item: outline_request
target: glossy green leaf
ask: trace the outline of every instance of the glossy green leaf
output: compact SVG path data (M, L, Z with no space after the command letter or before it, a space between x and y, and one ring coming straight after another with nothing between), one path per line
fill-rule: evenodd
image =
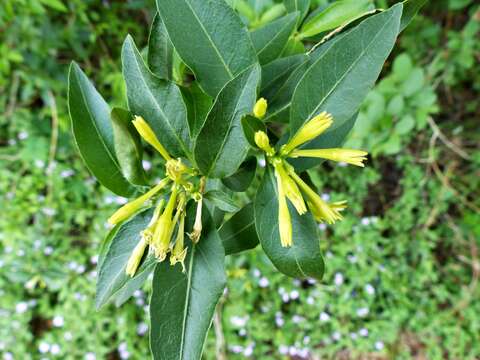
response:
M119 164L115 155L113 132L110 117L110 110L107 104L76 63L72 62L69 72L68 102L73 134L76 144L85 163L91 172L98 180L103 185L115 193L122 196L129 196L135 191L133 186L127 181L123 175Z
M375 9L375 7L372 0L341 0L333 3L313 17L305 22L300 30L299 36L301 39L319 34L336 28L349 23L362 16L366 13Z
M255 133L258 131L262 131L266 132L266 127L264 123L259 119L255 117L250 115L246 115L246 116L242 118L241 123L244 135L249 144L253 147L256 148L257 146L254 139Z
M250 156L252 157L247 158L237 171L232 175L228 177L222 179L222 183L228 188L236 192L242 192L246 191L252 182L255 176L256 168L257 164L257 160L254 156Z
M225 254L222 244L214 225L204 206L203 227L202 236L198 244L194 245L188 240L187 256L185 261L186 273L182 273L180 263L173 267L166 261L158 264L154 273L152 294L150 304L151 327L150 336L150 345L154 359L169 360L187 360L200 359L203 347L216 305L222 294L226 283L224 260ZM194 211L189 211L187 229L190 229L195 216Z
M218 94L225 84L247 68L256 62L255 51L246 28L234 10L223 0L211 0L207 2L203 0L157 0L157 7L166 27L171 40L176 50L182 59L193 72L205 92L214 97Z
M253 203L250 203L244 207L223 224L219 230L219 234L222 240L226 255L230 255L254 248L258 245L259 241L255 228L254 209Z
M187 106L188 116L189 125L192 139L197 136L204 122L213 102L213 100L210 96L203 92L196 82L194 82L188 87L182 87L181 89L185 102Z
M149 124L152 128L160 141L173 156L188 156L190 153L190 143L189 126L187 116L187 110L180 91L177 85L169 81L163 80L154 75L147 67L140 54L132 38L128 36L123 44L122 55L123 73L127 87L127 93L129 108L133 115L142 116Z
M281 242L278 225L278 200L275 176L272 170L267 168L262 182L256 196L255 203L255 221L257 233L262 247L265 252L276 268L283 273L289 276L301 278L310 277L321 279L324 273L324 262L320 250L319 241L318 228L310 212L300 216L296 211L294 207L289 203L289 208L292 221L293 245L287 248L281 246Z
M204 194L205 199L210 201L217 207L221 210L227 212L235 212L239 210L239 206L236 203L232 198L232 196L223 191L219 190L211 190Z
M292 12L299 11L300 15L298 19L298 23L299 23L304 19L308 12L310 7L310 0L285 0L284 3L286 8L288 12Z
M267 99L271 99L275 95L291 74L300 64L307 60L308 56L305 54L299 54L274 60L270 63L262 67L262 81L260 95Z
M145 183L145 173L142 164L142 159L143 151L139 135L132 123L133 117L129 111L119 108L113 108L111 114L115 145L115 152L124 176L133 184L144 185Z
M416 15L421 8L426 4L428 0L406 0L402 2L404 7L403 11L400 26L400 32L404 30Z
M150 69L154 74L163 79L169 80L173 79L172 73L173 69L173 54L174 50L166 29L161 17L157 13L154 18L151 28L148 43L148 64Z
M139 290L144 284L147 280L150 274L154 271L155 265L154 265L147 268L137 276L126 282L124 286L119 290L115 294L113 298L115 306L119 307L131 298L135 291Z
M125 273L126 264L133 250L140 240L140 232L147 227L153 213L153 210L147 210L138 214L128 221L120 225L114 235L102 261L99 265L95 300L97 309L108 302L119 291L128 283L135 280L145 272L151 272L156 262L154 257L146 254L133 279Z
M195 157L197 165L204 175L221 178L233 174L239 167L245 158L249 148L241 126L241 120L244 115L251 112L256 101L257 88L260 80L260 69L259 65L254 65L239 75L225 86L219 94L214 103L197 138L195 148Z
M314 61L298 83L291 102L290 116L291 134L295 133L304 123L323 111L333 114L334 122L332 129L341 125L355 114L369 90L371 89L379 75L385 61L394 45L398 32L402 10L402 5L398 4L384 12L370 17L342 36L336 41Z
M280 55L287 44L288 40L295 29L295 27L299 13L295 12L269 23L261 28L252 32L251 35L253 44L257 54L260 64L266 64L276 59Z

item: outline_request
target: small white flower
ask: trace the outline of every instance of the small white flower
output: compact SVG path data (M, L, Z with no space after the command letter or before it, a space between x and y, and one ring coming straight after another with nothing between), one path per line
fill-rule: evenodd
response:
M21 250L21 249L17 251L17 256L19 257L23 257L25 254L24 250Z
M47 207L43 207L41 211L43 212L43 214L49 217L53 217L56 213L56 210L52 208Z
M375 343L375 349L379 351L382 351L380 350L384 349L384 343L382 341L378 341L376 342Z
M142 322L137 327L137 333L140 337L141 336L145 335L148 331L148 325L146 323Z
M56 355L60 353L61 349L59 345L57 344L52 344L50 348L50 353L54 355Z
M364 317L369 314L369 309L366 307L362 307L364 308L358 308L356 312L359 317Z
M135 290L133 294L134 297L137 298L143 297L143 291L139 290Z
M322 193L321 196L322 199L327 202L330 200L330 195L327 193Z
M292 318L292 322L296 324L303 322L306 319L304 318L303 317L298 315L294 315Z
M309 356L309 350L306 348L304 348L299 350L298 355L303 358L308 358Z
M246 336L247 332L246 329L243 328L239 330L239 336L243 336L242 337Z
M307 304L312 305L315 303L315 299L313 297L309 296L306 300Z
M63 178L67 178L73 176L75 172L73 170L69 169L65 170L64 170L60 172L60 176Z
M282 295L285 293L285 289L282 287L281 286L278 290L278 292L281 296Z
M358 333L359 333L359 335L363 337L367 337L369 333L368 329L364 328L360 329Z
M332 334L332 339L336 341L339 341L342 337L341 333L337 331Z
M325 231L327 229L327 225L324 223L320 223L319 222L318 227L321 231Z
M363 217L361 220L361 224L364 226L366 226L370 225L370 219L367 217Z
M130 353L127 351L121 351L120 353L119 351L120 358L123 359L128 359L130 357Z
M26 302L20 302L16 305L15 309L18 314L20 314L25 313L28 309L28 303Z
M375 293L375 288L370 284L366 284L365 287L365 291L370 295L374 295Z
M277 326L277 327L281 327L283 326L285 322L283 318L281 317L276 317L275 322Z
M64 333L64 336L63 336L66 341L71 341L73 338L73 336L71 332L68 331Z
M245 349L243 353L244 356L249 357L253 354L254 345L253 344L249 344L251 345L248 345Z
M337 272L334 277L334 281L335 285L339 286L343 284L344 280L344 278L342 274L338 272Z
M292 346L290 346L289 349L289 355L294 356L298 355L298 351L296 347Z
M290 297L293 301L294 300L298 299L300 294L299 293L297 290L292 290L290 293Z
M35 240L33 244L34 248L34 249L38 249L40 248L42 244L41 240Z
M328 322L330 319L330 315L328 313L324 312L322 312L319 317L321 322Z
M143 307L145 304L145 302L143 298L137 298L135 301L136 305L140 307Z
M282 301L285 303L289 302L290 300L289 294L285 293L282 295Z
M308 336L305 336L303 340L303 344L307 345L309 344L311 340L310 336L306 335Z
M232 316L230 319L231 324L237 327L245 327L248 321L248 317L247 316L243 317L237 316Z
M146 160L142 160L142 165L144 170L148 171L149 170L152 168L152 163L150 161Z
M229 347L230 351L237 354L242 353L244 349L243 348L242 346L238 345L233 345Z
M97 255L95 255L90 258L90 262L95 265L96 264L98 263L99 256Z
M269 281L266 277L262 277L259 281L259 286L263 288L268 287L269 285Z
M50 348L50 344L49 344L45 342L41 342L39 345L38 349L40 353L45 353L49 352Z
M255 268L254 270L253 268L253 275L256 277L260 277L261 275L261 273L259 269Z
M87 352L89 353L85 354L85 360L96 360L96 355L92 352Z
M282 355L286 355L288 354L288 350L289 350L288 346L284 345L280 345L279 348L279 353Z
M3 354L3 360L14 360L14 358L12 354L13 353L7 352Z
M76 262L72 261L73 262L69 262L67 266L70 270L74 271L78 268L78 264Z
M337 162L337 166L341 167L345 167L349 165L348 164L344 162Z
M262 157L258 159L258 163L260 167L264 167L266 166L266 162L265 158Z
M44 168L45 166L45 162L43 160L37 159L34 163L37 168Z
M119 196L118 195L115 199L116 204L121 205L123 205L127 203L128 201L128 199L124 197Z
M347 258L350 263L356 263L358 260L356 256L354 255L349 255Z
M62 327L64 324L64 318L62 316L58 315L55 315L52 321L53 326L58 327Z
M358 337L359 336L355 333L354 332L350 333L350 336L352 340L356 340Z

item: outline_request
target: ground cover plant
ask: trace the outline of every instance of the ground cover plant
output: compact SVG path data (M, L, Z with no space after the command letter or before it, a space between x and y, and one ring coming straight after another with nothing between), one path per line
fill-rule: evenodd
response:
M441 17L441 6L435 3L424 12L429 16L414 23L413 31L403 35L395 61L387 63L382 82L362 106L359 119L375 119L369 125L376 135L373 140L358 120L345 147L375 150L365 169L336 166L328 161L309 171L309 186L321 189L323 201L349 200L349 208L343 212L344 219L332 226L320 224L320 245L326 259L326 274L323 281L290 279L277 272L259 246L251 252L226 257L227 290L221 298L206 346L206 358L231 357L294 358L383 356L409 358L413 356L475 358L478 351L475 344L476 322L475 248L478 235L475 193L478 188L478 153L476 149L478 134L474 131L475 107L475 42L478 7L466 3L450 26L421 26ZM104 221L127 199L111 195L91 178L73 152L69 135L64 90L67 59L55 88L49 80L29 83L31 69L22 66L22 62L12 64L20 83L16 91L20 95L11 107L13 115L2 117L2 169L7 169L1 185L8 216L2 220L2 318L4 333L0 351L5 358L68 358L145 357L148 353L145 331L148 320L147 296L150 292L148 280L120 310L109 305L97 313L93 313L96 252L106 231ZM111 38L112 60L87 62L82 61L82 67L98 66L105 69L105 74L90 71L111 106L128 107L122 95L123 81L114 48L123 39ZM414 50L419 35L433 42L429 33L444 34L449 45L440 51ZM151 179L162 179L163 160L146 146L144 166ZM260 165L249 189L245 193L236 193L230 206L246 205L254 196L265 170ZM390 84L405 89L408 83L404 77L418 78L419 68L425 77L409 91L402 89L403 105L398 112L392 111L398 104ZM265 25L258 20L273 6L255 7L252 23L242 14L242 18L254 32ZM58 108L58 146L50 162L52 113ZM15 77L6 72L2 102L11 103L11 82ZM184 73L185 85L189 87L193 78L181 63L172 73ZM146 45L147 34L139 26L134 38ZM408 132L399 125L407 115L415 118L414 127L406 121ZM268 136L279 135L283 125L269 126ZM144 12L131 8L138 16L136 23L143 21ZM394 135L399 137L400 146L387 143ZM204 202L209 208L214 201L205 196ZM231 228L220 228L221 237ZM126 22L124 33L132 31ZM290 207L290 215L295 216L296 209ZM380 97L389 106L382 108ZM270 112L275 104L268 102ZM42 111L30 112L35 107Z

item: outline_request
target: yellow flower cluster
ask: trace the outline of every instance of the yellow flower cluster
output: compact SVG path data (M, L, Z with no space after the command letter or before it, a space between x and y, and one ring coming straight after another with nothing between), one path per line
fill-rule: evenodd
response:
M140 239L133 251L127 263L126 274L133 277L137 270L147 248L162 263L170 253L170 262L172 266L179 262L185 272L184 264L187 252L184 241L185 229L186 203L191 199L197 202L196 218L192 231L189 236L195 244L200 239L202 228L202 202L205 185L205 177L196 182L197 172L183 163L180 159L173 159L160 142L150 127L144 119L137 116L133 121L134 126L143 139L157 150L165 160L165 169L166 177L144 194L126 204L115 212L108 220L113 226L129 218L145 206L152 198L156 197L157 201L153 215L148 225L140 234ZM169 195L163 192L164 188L169 190ZM173 238L176 230L176 236Z
M278 216L280 238L282 247L290 247L292 243L292 225L290 213L288 208L287 199L292 203L298 214L302 215L307 212L307 206L318 222L326 222L330 224L342 219L341 211L346 208L346 201L342 201L329 203L323 200L295 171L292 165L287 162L287 158L310 157L321 158L350 164L363 167L368 153L364 151L338 148L326 149L299 149L299 147L319 136L329 128L333 122L332 116L326 112L322 112L304 124L288 142L280 147L279 152L273 148L266 133L262 131L256 131L254 139L256 144L266 155L268 163L274 168L277 188L279 209ZM264 115L267 106L265 99L260 99L254 109L260 108L259 101Z

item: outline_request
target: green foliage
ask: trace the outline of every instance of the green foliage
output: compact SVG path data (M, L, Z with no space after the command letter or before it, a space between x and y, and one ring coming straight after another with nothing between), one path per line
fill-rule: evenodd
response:
M355 115L317 141L320 148L339 146L355 122L346 146L366 149L373 154L364 172L325 163L320 170L308 171L314 183L324 191L323 198L350 199L344 220L334 226L320 226L320 246L327 264L323 281L290 279L278 272L261 248L245 253L258 244L250 202L263 177L255 157L248 157L235 173L221 182L237 192L231 205L221 193L230 193L218 184L212 185L211 198L204 201L210 210L214 201L235 212L235 204L249 204L231 216L215 209L213 213L226 253L227 289L219 304L214 325L205 345L205 359L218 359L223 350L232 359L256 358L269 359L306 357L335 358L379 357L409 359L418 356L435 359L443 357L473 359L477 357L478 309L476 279L476 249L480 234L478 212L479 165L477 109L479 9L473 1L429 2L400 38L399 51L389 58L379 84L368 94L357 119ZM0 355L4 358L60 358L64 359L145 358L149 356L146 303L151 293L147 271L137 275L117 291L101 312L95 312L95 266L103 267L114 240L128 223L121 224L102 241L108 231L103 221L126 199L112 195L91 177L76 152L69 128L66 85L69 59L76 58L112 109L128 107L120 60L120 48L128 31L137 40L142 60L155 10L147 2L5 1L0 5L0 167L0 201L5 216L0 217ZM340 39L340 33L309 54L281 57L263 65L259 94L283 110L266 123L273 135L280 135L284 125L270 121L289 122L289 101L300 79L314 61ZM156 54L150 41L147 64L152 73L176 82L187 112L189 140L197 136L214 100L192 82L192 73L172 50ZM291 12L312 13L317 5L328 6L327 1L277 3L248 0L232 2L251 31L261 28ZM127 169L143 172L135 143L129 137L111 148L124 177L137 184ZM144 164L149 180L162 176L162 162L146 147ZM214 299L202 307L209 320L196 324L205 335L224 278L218 274ZM162 262L156 271L173 277L160 277L155 283L189 279L176 268ZM155 318L152 324L162 324L171 306L184 306L184 302L161 302L150 315ZM214 247L220 254L218 235L215 241L197 244ZM187 350L198 352L203 334ZM164 33L154 35L160 43L170 46ZM310 165L292 162L299 171ZM125 255L119 276L124 279ZM159 300L165 287L156 287ZM124 239L133 242L136 232ZM185 332L194 331L194 325L188 325ZM185 295L186 287L174 288ZM111 120L109 110L102 118Z

